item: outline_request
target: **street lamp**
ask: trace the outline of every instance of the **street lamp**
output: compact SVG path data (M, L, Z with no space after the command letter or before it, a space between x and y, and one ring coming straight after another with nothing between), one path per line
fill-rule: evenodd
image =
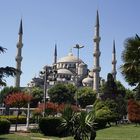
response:
M28 101L27 108L27 113L26 126L27 132L29 130L29 126L30 118L30 101ZM29 92L29 96L31 92L31 89L34 85L33 81L31 81L31 82L27 84L29 90L28 94Z
M81 45L77 44L72 48L76 48L77 50L77 56L78 60L76 70L76 85L78 88L78 74L79 60L79 50L85 46L79 46ZM78 98L77 100L78 96L77 98L77 92L76 94L76 107L78 104Z
M44 78L44 94L43 101L44 105L43 106L43 117L45 117L45 113L46 103L46 97L48 99L49 98L47 92L47 83L48 77L52 72L52 70L50 66L45 66L44 68L44 72L40 73L43 74Z

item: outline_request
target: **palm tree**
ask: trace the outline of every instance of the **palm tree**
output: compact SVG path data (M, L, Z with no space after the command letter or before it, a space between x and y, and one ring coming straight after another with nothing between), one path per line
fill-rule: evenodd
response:
M12 67L7 66L5 67L0 67L0 86L6 86L6 82L4 78L4 77L15 76L16 74L17 69L16 71L16 69ZM7 49L0 46L0 53L4 53L6 51L4 50L8 50Z
M140 85L140 38L137 34L135 37L132 37L125 40L124 46L125 48L123 52L122 53L122 59L124 63L121 67L121 71L125 79L129 84L129 85L134 86L138 86L139 83Z
M71 105L66 105L66 106L63 111L62 114L62 122L60 126L59 127L60 130L65 130L65 134L63 135L72 135L74 127L76 112L72 109Z
M94 112L88 112L90 113L84 112L82 112L78 114L77 115L75 119L74 132L74 139L77 140L94 140L96 136L96 132L94 126L94 119L95 121L94 116Z

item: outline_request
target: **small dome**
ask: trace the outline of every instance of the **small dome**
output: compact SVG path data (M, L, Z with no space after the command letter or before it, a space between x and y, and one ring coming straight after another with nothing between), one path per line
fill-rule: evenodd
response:
M94 74L92 70L90 71L89 71L88 75L90 76L88 77L93 77L93 73Z
M85 78L82 80L83 85L84 84L91 84L93 81L93 79L89 77Z
M63 62L78 62L78 58L76 57L70 52L67 56L63 57L58 60L58 63ZM80 58L79 61L79 62L83 62Z
M58 74L62 74L73 75L73 74L70 70L66 69L58 69L57 72Z

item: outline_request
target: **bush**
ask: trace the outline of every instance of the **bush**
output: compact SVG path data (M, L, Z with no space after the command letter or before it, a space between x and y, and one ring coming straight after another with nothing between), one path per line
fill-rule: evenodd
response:
M0 119L5 119L9 120L11 124L15 124L16 122L16 117L18 116L11 115L9 116L0 116ZM19 116L18 120L18 124L26 124L26 116ZM34 122L34 121L31 117L30 119L30 123Z
M60 132L59 127L62 121L62 118L60 117L49 117L47 118L42 118L39 122L39 127L41 131L44 135L53 136L62 136L62 129Z
M10 127L10 122L8 120L4 119L0 119L0 134L5 134L9 133Z

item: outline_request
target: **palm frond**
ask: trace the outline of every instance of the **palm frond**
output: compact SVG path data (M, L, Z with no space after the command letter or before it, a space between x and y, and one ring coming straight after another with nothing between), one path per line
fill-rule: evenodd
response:
M1 46L0 47L0 53L4 53L6 51L4 50L8 50L7 49Z

